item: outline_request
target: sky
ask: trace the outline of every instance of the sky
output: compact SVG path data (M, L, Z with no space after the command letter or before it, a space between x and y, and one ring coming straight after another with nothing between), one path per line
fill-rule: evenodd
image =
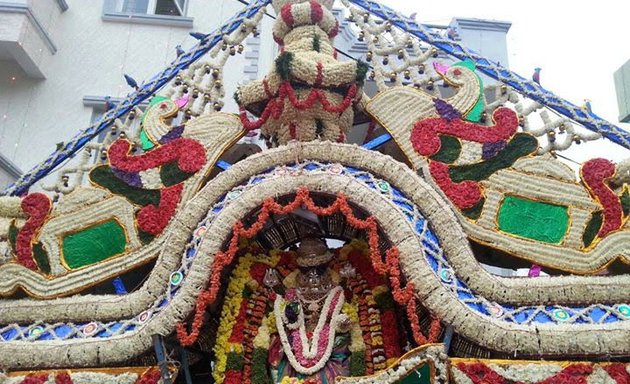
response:
M500 1L496 0L455 0L427 2L416 0L379 0L383 3L407 15L417 12L416 20L425 23L448 24L453 17L477 18L512 22L512 26L507 35L507 42L510 70L530 79L535 67L541 67L541 86L577 105L582 105L585 99L591 100L593 112L608 121L630 131L630 124L618 123L619 113L612 74L630 59L630 4L624 1L600 0L596 2L559 0ZM598 156L617 161L630 158L630 151L616 145L589 143L565 152L573 159L581 161Z

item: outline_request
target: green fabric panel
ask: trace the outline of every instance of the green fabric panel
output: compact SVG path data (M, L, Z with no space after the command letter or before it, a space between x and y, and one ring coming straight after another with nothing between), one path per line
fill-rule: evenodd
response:
M547 243L560 243L564 237L568 229L569 223L569 216L567 207L534 201L507 195L501 205L498 215L498 226L501 231L527 238Z
M536 138L526 133L517 133L502 151L494 157L485 161L477 163L458 166L450 166L449 173L453 182L456 183L468 180L477 181L484 180L497 171L511 166L516 160L533 152L538 148L538 142Z
M193 175L193 174L182 172L178 166L178 161L173 161L160 166L160 177L163 184L168 187L178 184L184 181Z
M583 234L583 243L586 248L592 243L599 232L603 222L601 210L593 213L589 221Z
M401 384L431 384L431 372L429 364L424 364L419 367L399 382Z
M110 220L103 223L95 225L81 231L64 237L62 242L63 256L66 263L71 269L75 269L93 264L124 252L127 242L125 232L122 226L116 220Z
M104 165L93 169L90 173L90 179L95 183L109 190L114 194L123 196L135 204L142 206L146 206L152 204L159 207L160 199L160 190L150 190L129 186L115 175L109 166Z
M469 60L465 60L452 65L455 66L464 67L474 72L479 82L480 86L480 95L476 103L472 109L465 115L465 119L472 122L479 122L481 118L484 108L483 100L484 88L483 80L481 78L476 72L476 65L473 61Z
M441 143L440 150L430 158L433 160L448 164L452 163L458 159L461 153L462 148L461 143L458 139L452 136L446 135L441 135L440 138Z

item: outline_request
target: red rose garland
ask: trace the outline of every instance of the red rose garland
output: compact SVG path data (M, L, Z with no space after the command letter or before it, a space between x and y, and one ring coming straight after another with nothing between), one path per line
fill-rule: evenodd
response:
M183 190L183 182L172 186L163 188L160 192L160 199L159 208L152 205L145 206L138 212L137 217L138 227L143 231L152 235L159 235L166 226L174 214L181 197L181 194Z
M455 205L460 209L466 209L474 207L482 198L481 188L481 184L475 181L468 180L457 183L453 182L449 173L449 166L444 163L436 161L431 161L429 165L429 169L432 177L438 186Z
M383 262L379 247L379 238L376 219L371 216L364 220L357 218L354 214L344 195L340 193L334 202L328 207L318 207L311 198L309 190L305 188L300 188L292 202L282 205L270 198L266 199L256 221L247 230L241 221L237 221L234 225L227 252L218 252L215 257L208 286L197 298L195 311L190 334L183 323L177 324L177 335L182 345L187 346L191 345L197 340L206 308L215 301L220 288L220 281L222 270L232 262L238 250L238 244L239 238L251 239L261 230L271 214L285 215L302 206L319 216L329 216L337 212L341 212L351 226L368 232L368 242L370 249L370 258L376 272L385 276L389 272L393 295L396 301L407 308L407 315L411 324L414 340L420 345L436 341L442 328L438 319L432 319L428 337L422 334L416 309L416 301L413 294L414 288L413 284L409 283L402 289L400 278L401 273L398 261L398 250L393 246L386 254L387 262Z
M422 120L416 123L411 133L411 141L414 149L420 154L428 157L438 153L441 147L440 134L445 134L469 141L481 143L492 143L508 139L516 133L518 126L518 118L515 112L507 108L498 108L493 114L493 119L496 124L490 127L483 125L472 123L459 119L450 120L443 118L431 118Z
M590 160L583 164L580 172L582 180L589 190L592 196L601 204L604 209L603 214L603 223L598 233L599 238L603 238L611 232L620 228L623 223L623 209L619 198L606 182L610 178L615 175L616 169L614 164L608 160L599 158Z
M29 215L29 218L19 232L16 239L16 250L18 263L32 270L37 270L37 265L33 257L32 247L39 230L50 213L52 206L51 200L45 195L41 193L31 193L21 200L21 207L24 212Z
M108 151L108 155L111 165L118 170L126 172L139 172L157 168L169 162L177 160L178 167L185 173L194 173L200 170L206 162L206 154L203 145L195 140L186 138L178 138L149 152L135 156L131 156L130 153L132 146L131 142L121 139L116 140L110 147Z

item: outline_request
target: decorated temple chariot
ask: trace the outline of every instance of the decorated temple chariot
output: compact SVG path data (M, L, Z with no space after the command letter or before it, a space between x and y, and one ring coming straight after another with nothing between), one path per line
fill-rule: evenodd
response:
M255 0L218 31L199 37L198 43L157 76L164 82L147 82L4 192L0 205L0 383L118 383L123 384L188 383L262 384L475 383L630 383L630 165L595 157L577 167L563 162L559 152L582 141L608 139L629 149L630 134L463 46L448 33L427 27L373 1L344 0L341 19L331 0ZM240 113L225 112L222 77L232 50L253 33L267 12L274 15L273 36L279 51L268 74L238 86L233 96ZM342 57L334 42L342 29L364 42L368 53L359 58ZM46 176L57 184L42 191L35 183ZM71 157L73 166L54 168ZM90 141L106 131L106 140Z

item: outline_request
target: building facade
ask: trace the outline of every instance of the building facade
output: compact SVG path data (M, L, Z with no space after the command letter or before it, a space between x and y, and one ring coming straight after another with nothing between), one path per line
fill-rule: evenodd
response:
M628 123L630 120L630 61L628 61L617 70L614 74L614 79L617 97L619 112L619 121Z
M98 120L106 108L106 96L118 101L132 91L122 75L129 74L139 83L148 79L176 58L178 45L186 48L195 42L189 32L212 32L224 20L239 10L242 4L235 0L214 2L210 8L206 0L100 0L80 1L66 0L21 0L0 3L0 153L9 165L7 180L15 181L16 170L26 171L79 130ZM230 70L223 75L227 94L233 94L237 85L259 77L268 71L278 51L271 36L272 14L262 19L260 35L246 40L243 54L230 59ZM506 36L510 23L457 18L448 26L441 26L443 32L452 29L458 33L458 40L507 66ZM340 11L335 14L342 22L342 30L336 44L339 50L355 58L365 58L366 44L358 41ZM237 112L236 104L227 97L225 111Z

